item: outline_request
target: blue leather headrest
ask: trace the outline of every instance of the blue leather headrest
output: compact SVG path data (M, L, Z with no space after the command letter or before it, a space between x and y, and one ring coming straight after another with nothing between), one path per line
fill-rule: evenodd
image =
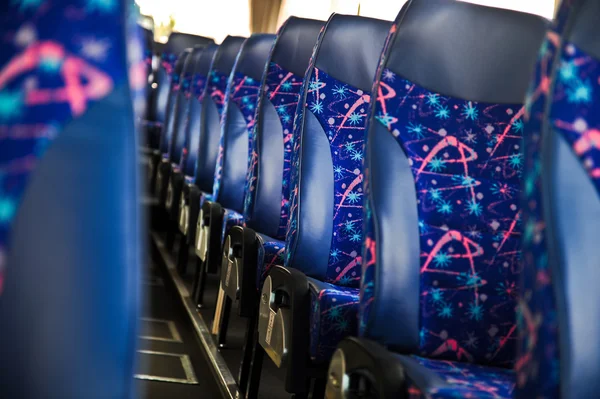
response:
M388 62L391 69L404 78L434 91L450 96L494 103L523 103L522 93L528 89L530 74L511 75L516 68L532 71L538 54L530 50L541 44L541 33L547 24L543 18L534 15L451 0L413 0L400 23ZM470 35L472 31L487 32L486 37ZM496 62L509 56L513 62ZM490 44L482 45L483 41ZM463 61L469 59L468 64Z
M273 46L276 35L271 34L254 34L245 41L243 48L239 56L236 67L237 68L236 72L252 78L255 80L260 81L264 72L266 60Z
M214 39L206 37L182 33L177 32L173 32L169 37L166 47L165 51L169 53L179 53L185 49L192 47L196 45L206 46L210 44L214 44Z
M221 73L229 75L234 65L240 49L246 38L237 36L227 36L221 44L214 59L213 68Z
M199 60L196 64L196 68L195 73L200 74L204 76L208 76L215 54L218 50L219 46L215 44L210 44L201 52Z
M304 76L314 47L319 33L323 27L325 22L318 20L308 19L291 16L282 27L272 57L272 62L276 63L286 70L300 76Z
M360 39L366 37L377 37L385 38L390 30L391 22L357 16L336 14L330 18L327 27L327 33L323 38L319 50L319 54L316 60L315 66L338 80L365 91L371 91L373 83L373 74L367 71L375 71L379 61L383 43L373 43Z

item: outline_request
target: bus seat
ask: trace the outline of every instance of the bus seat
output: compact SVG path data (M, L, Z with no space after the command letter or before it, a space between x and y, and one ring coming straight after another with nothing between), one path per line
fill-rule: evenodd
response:
M208 147L203 141L201 125L203 120L202 113L202 104L205 92L211 65L215 54L218 48L218 45L210 45L203 50L197 65L192 83L193 89L192 101L190 111L190 119L187 127L185 148L187 149L187 153L182 162L181 172L173 177L174 192L177 193L180 185L182 193L178 195L179 199L179 204L173 212L177 215L179 224L179 229L183 236L186 244L181 246L185 251L186 259L181 262L187 265L187 247L190 245L187 237L188 230L189 198L189 191L195 183L200 148Z
M127 398L135 396L133 369L140 311L140 282L145 250L142 230L141 181L138 165L138 142L133 101L143 98L142 48L136 23L138 16L131 1L117 0L106 3L57 0L50 2L3 2L0 8L2 39L0 43L0 249L0 396L15 398L69 397L96 398Z
M289 195L289 161L294 117L303 80L315 42L324 21L290 17L279 30L276 40L270 53L267 68L263 73L264 90L260 93L257 104L255 127L252 132L253 136L250 141L248 173L246 178L243 215L245 226L233 226L224 241L222 256L227 259L226 267L221 268L221 284L228 298L227 302L237 301L238 316L248 317L246 337L251 341L255 327L255 316L258 305L256 279L258 250L266 248L270 249L262 257L265 264L269 264L273 258L277 259L277 251L283 253L287 214L287 199ZM227 332L227 315L222 313L232 305L227 303L216 311L214 319L218 326L217 342L224 343ZM245 391L252 345L250 341L244 345L245 354L239 384L240 390ZM257 232L267 232L266 236Z
M364 144L364 135L371 98L370 92L381 53L391 22L362 17L334 14L327 23L315 50L305 80L305 87L300 102L302 109L297 117L291 166L290 216L287 229L284 260L285 266L272 267L262 287L262 298L272 298L260 302L258 325L259 344L279 367L286 367L286 391L306 395L313 373L325 365L338 342L347 335L356 334L361 258L362 192ZM319 384L324 386L324 380L318 378ZM312 363L307 365L307 353Z
M214 40L209 38L176 32L170 34L169 41L168 40L161 55L161 61L155 79L157 84L156 93L154 93L155 103L151 104L152 109L155 116L155 121L146 121L146 125L147 135L152 137L147 141L156 141L160 144L158 150L152 151L152 155L149 160L148 170L149 186L149 192L155 194L155 187L157 170L163 154L168 151L171 136L167 133L169 121L169 115L171 114L175 104L175 99L179 86L173 80L173 76L179 77L179 73L175 73L175 69L176 63L179 57L184 50L196 46L206 46L210 44L214 44Z
M214 273L220 262L221 249L224 236L232 226L243 224L243 206L245 182L250 157L249 152L255 121L255 112L261 85L262 74L266 67L266 61L276 36L268 34L254 34L244 42L237 57L228 86L223 114L220 142L211 200L204 202L200 213L211 216L203 218L203 228L211 233L203 236L207 250L204 257L204 264L199 279L205 278L202 274L209 271ZM201 288L197 293L197 298L201 303L203 294ZM203 244L201 238L196 244L196 248Z
M517 312L518 354L515 368L517 375L516 398L579 398L594 397L600 389L598 351L595 345L590 345L590 339L600 333L600 302L596 289L600 283L597 234L600 217L600 157L598 135L600 127L600 37L597 32L600 14L600 2L593 0L566 0L562 4L557 18L540 52L535 82L528 92L524 172L525 188L523 204L523 253L524 265L521 280L521 299Z
M411 394L417 397L484 397L491 392L501 398L514 390L514 375L510 369L515 361L517 284L521 267L521 231L520 193L522 180L523 102L546 23L542 18L529 14L449 0L413 0L398 16L384 52L375 87L377 94L367 140L366 161L366 218L359 320L361 336L395 351L381 357L396 375L381 373L366 376L384 364L365 341L347 340L341 344L330 366L329 389L338 390L331 375L368 382L395 397Z

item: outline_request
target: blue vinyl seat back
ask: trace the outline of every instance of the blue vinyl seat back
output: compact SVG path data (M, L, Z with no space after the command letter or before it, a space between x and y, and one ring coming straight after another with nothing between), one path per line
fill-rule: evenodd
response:
M197 45L206 46L210 44L214 44L214 40L210 38L188 34L173 32L170 36L161 54L161 62L157 72L156 82L158 83L155 108L156 110L156 121L164 125L167 120L167 116L168 104L172 96L171 91L173 83L171 79L176 61L183 50L193 47ZM168 145L168 141L164 141L164 146L165 152Z
M371 96L370 92L383 45L390 28L390 22L363 17L334 14L328 21L305 77L305 88L301 99L302 117L298 117L298 131L294 133L294 152L292 160L292 170L290 200L290 216L286 238L285 265L301 270L307 275L321 281L348 287L359 287L361 270L363 157L365 128Z
M202 116L203 120L200 126L200 143L196 173L196 184L203 192L211 194L213 189L221 132L221 119L224 106L228 80L234 65L237 56L245 38L234 36L227 36L223 41L214 55L205 90L202 103Z
M195 69L204 47L200 46L195 46L190 53L185 62L181 75L180 88L177 94L177 100L173 112L174 121L170 147L169 158L172 164L179 167L181 161L184 156L183 152L185 147L186 136L192 93L193 92L192 83Z
M263 77L264 89L258 100L257 117L251 149L252 154L246 184L244 204L244 216L248 226L270 237L284 241L289 214L290 164L292 148L293 125L304 76L315 44L320 31L323 27L325 21L290 17L280 29L272 51L268 67Z
M136 73L142 63L142 47L133 4L129 1L85 2L78 0L56 0L39 2L3 2L0 6L0 25L3 39L0 45L0 180L0 381L0 397L38 398L47 397L123 398L134 397L133 369L140 304L140 283L144 249L142 243L138 146L133 101L139 99L144 87Z
M545 21L533 15L450 0L413 0L395 22L383 54L375 88L377 94L367 140L366 223L360 322L361 333L399 351L435 358L509 367L514 362L516 286L520 268L520 190L522 170L523 102L537 51L545 30Z
M275 35L267 34L255 34L246 40L240 49L237 59L231 73L230 79L227 89L223 113L219 153L215 174L215 178L213 190L213 198L226 208L238 212L243 212L244 191L250 157L249 149L252 148L252 133L255 123L255 113L260 92L262 75L268 58L275 39Z
M185 147L188 151L182 159L182 170L186 176L194 176L198 159L199 147L204 146L201 142L202 103L210 70L211 65L218 46L214 44L209 44L201 53L195 68L192 83L192 95L189 113L189 122L187 126Z
M516 369L519 383L516 397L574 398L595 397L600 387L598 358L600 354L596 346L590 343L600 332L600 302L597 288L600 282L597 235L600 216L600 39L597 30L600 19L600 2L593 0L570 0L564 2L540 52L534 81L528 94L525 152L524 216L522 292L518 315L519 353Z
M179 100L179 94L181 87L181 79L186 62L192 50L190 47L182 51L178 56L170 75L170 84L171 86L168 100L166 108L166 114L161 136L160 141L160 151L165 159L170 157L171 143L173 135L175 120L175 112L177 104Z

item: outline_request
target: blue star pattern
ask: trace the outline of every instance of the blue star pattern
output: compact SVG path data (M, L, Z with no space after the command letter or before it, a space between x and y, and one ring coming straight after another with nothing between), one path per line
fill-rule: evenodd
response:
M62 0L9 0L0 18L5 39L0 44L0 149L0 247L0 294L3 286L6 266L17 267L6 263L10 246L12 224L19 211L20 202L27 189L29 179L36 171L38 161L70 122L80 117L94 104L102 101L113 92L113 88L129 83L134 100L144 91L140 85L138 72L146 70L140 52L126 52L124 28L128 35L127 42L139 46L134 16L127 16L124 27L123 16L118 14L124 5L120 0L89 1L85 2ZM110 44L103 57L91 59L81 43L92 38L97 41ZM23 16L35 12L35 25ZM134 53L139 53L141 58L133 57ZM69 27L60 30L57 25Z
M521 118L524 112L521 105L498 105L459 100L431 92L386 70L379 80L378 98L373 111L376 119L388 129L408 156L416 188L420 235L421 277L420 323L423 331L419 353L432 357L508 367L514 359L516 293L499 297L492 282L503 281L515 284L520 268L520 248L521 226L518 196L522 172L520 166L510 162L511 157L520 155L522 143ZM367 227L364 253L365 263L362 294L361 332L368 326L368 308L374 299L376 256L376 244L372 231L373 223L369 221L371 211L367 209ZM472 334L480 343L475 347L464 347L468 334ZM465 132L475 136L464 142ZM439 118L439 110L448 110L444 117Z
M334 185L333 222L333 235L331 239L331 250L329 258L326 282L355 288L359 286L360 280L363 211L362 188L363 174L364 136L368 109L371 97L369 92L365 92L338 81L321 70L314 68L309 84L306 103L307 107L316 117L328 136L333 164ZM295 235L295 214L297 206L291 208L292 219L288 231L288 245ZM292 190L293 198L297 198L297 186ZM343 99L338 93L344 88ZM286 256L291 256L290 250Z

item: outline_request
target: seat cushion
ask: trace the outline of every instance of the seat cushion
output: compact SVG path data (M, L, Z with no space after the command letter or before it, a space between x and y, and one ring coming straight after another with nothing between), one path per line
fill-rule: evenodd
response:
M465 363L441 360L435 360L418 357L400 356L405 367L408 385L409 396L411 399L422 398L434 399L451 398L506 399L512 398L512 393L515 386L515 375L512 370L481 366Z
M310 357L316 363L321 363L329 361L339 342L346 336L357 335L358 323L359 289L334 285L309 278L309 287L311 299L310 326Z
M257 283L257 289L261 288L263 283L271 268L275 265L283 265L285 248L285 242L277 240L262 234L256 233L258 241L257 273L256 279Z
M225 209L223 219L221 237L221 244L223 244L225 236L230 229L234 226L240 226L244 224L244 220L243 215L237 212L230 209Z

